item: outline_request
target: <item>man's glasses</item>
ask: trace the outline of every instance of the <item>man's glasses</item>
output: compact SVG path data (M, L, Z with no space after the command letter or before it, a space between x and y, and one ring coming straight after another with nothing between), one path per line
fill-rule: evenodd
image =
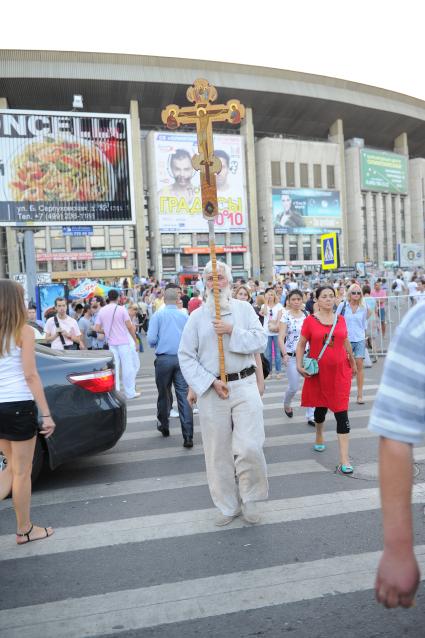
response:
M226 278L222 275L218 275L217 277L218 281L224 281ZM213 282L213 276L208 276L206 279L207 282Z

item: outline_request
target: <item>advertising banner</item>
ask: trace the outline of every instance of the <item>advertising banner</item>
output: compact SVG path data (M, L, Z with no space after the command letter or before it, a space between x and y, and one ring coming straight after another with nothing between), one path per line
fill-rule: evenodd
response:
M403 268L406 268L413 267L411 268L422 267L425 265L424 252L424 244L409 243L411 244L404 243L406 244L398 244L397 247L399 266Z
M198 152L196 135L183 133L155 133L155 144L158 208L159 214L159 227L161 232L208 232L208 222L202 217L202 208L199 173L192 168L191 157ZM222 171L216 176L217 184L219 211L215 224L217 231L244 231L248 226L245 190L244 146L244 138L237 135L214 135L214 143L215 155L219 157L222 163Z
M377 151L369 149L361 149L360 154L361 186L362 190L367 190L398 194L401 193L407 193L408 187L408 158L400 154L382 151Z
M312 189L272 188L272 203L274 234L320 234L341 228L342 221L339 191L332 191Z
M0 224L11 226L41 226L71 224L83 225L135 223L134 216L131 151L130 118L126 115L110 115L83 113L0 110Z

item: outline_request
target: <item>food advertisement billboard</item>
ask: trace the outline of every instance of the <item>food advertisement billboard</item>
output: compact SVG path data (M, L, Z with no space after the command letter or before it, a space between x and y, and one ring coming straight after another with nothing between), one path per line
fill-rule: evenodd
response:
M361 149L360 154L361 188L364 190L384 192L398 194L407 193L408 187L408 159L406 156L394 153L369 149Z
M161 232L171 233L176 232L208 232L208 223L203 217L199 173L192 168L191 158L198 152L196 135L191 133L156 133L154 139L156 167L156 192L159 220L159 228ZM224 135L216 134L214 138L215 155L220 158L222 165L220 173L216 176L219 211L215 223L216 231L241 231L246 230L248 223L245 191L244 138L238 135Z
M272 188L272 197L273 225L275 234L321 234L341 229L342 222L339 191L332 191L313 189Z
M131 150L130 119L129 115L95 114L88 113L0 110L0 224L12 226L38 226L72 224L84 225L103 224L133 224L134 220Z

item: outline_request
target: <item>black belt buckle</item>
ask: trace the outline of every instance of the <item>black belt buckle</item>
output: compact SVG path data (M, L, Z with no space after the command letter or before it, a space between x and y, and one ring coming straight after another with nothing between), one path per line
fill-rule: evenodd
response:
M251 367L243 369L238 373L234 373L226 374L226 382L239 380L240 379L245 378L249 376L255 372L255 366L251 366Z

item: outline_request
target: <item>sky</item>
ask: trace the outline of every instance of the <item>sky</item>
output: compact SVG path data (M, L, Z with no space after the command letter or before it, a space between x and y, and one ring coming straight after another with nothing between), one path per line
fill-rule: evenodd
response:
M258 1L182 0L118 0L74 0L67 4L46 0L39 4L22 0L18 4L5 3L1 11L2 31L0 49L39 49L123 53L211 60L265 66L334 77L388 89L425 100L423 13L421 0L358 0L351 2L344 0L268 0Z

